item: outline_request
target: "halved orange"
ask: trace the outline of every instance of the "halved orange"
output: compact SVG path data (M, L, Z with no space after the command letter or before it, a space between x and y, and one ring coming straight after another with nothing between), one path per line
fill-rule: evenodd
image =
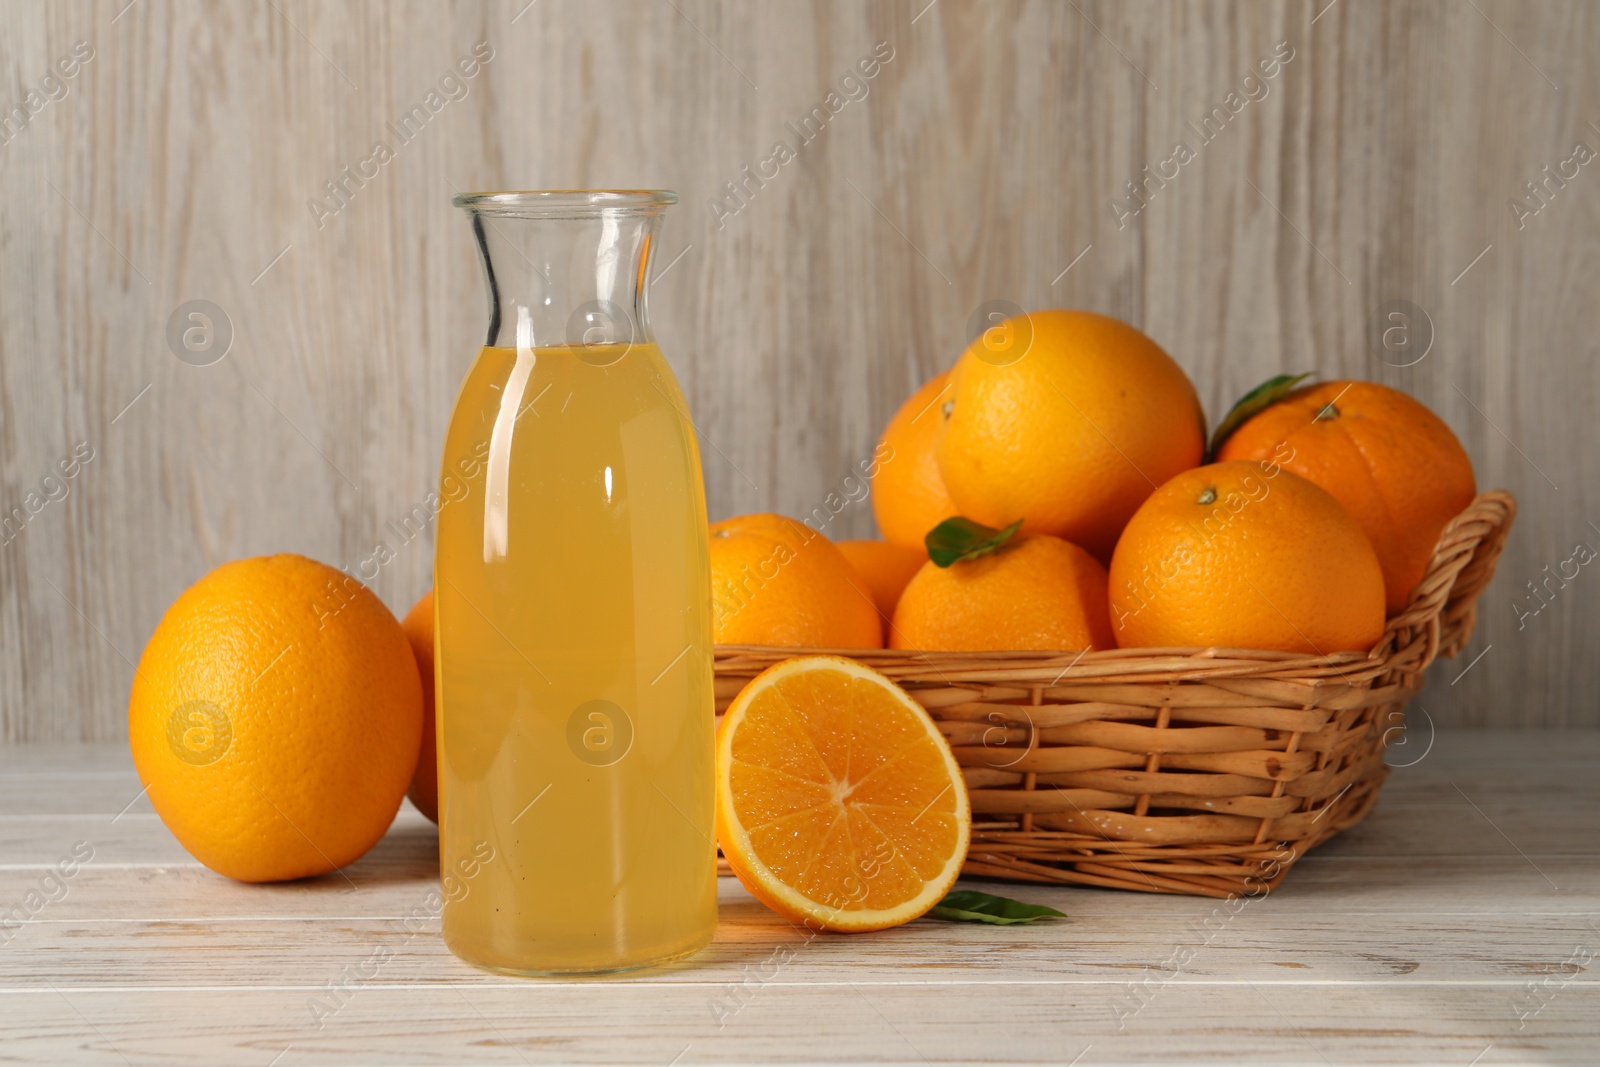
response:
M967 791L951 749L923 708L887 677L854 661L837 656L807 656L778 663L753 679L732 702L719 726L716 746L718 839L731 868L752 895L791 920L826 929L853 932L881 929L912 921L937 904L957 878L968 848L971 821Z

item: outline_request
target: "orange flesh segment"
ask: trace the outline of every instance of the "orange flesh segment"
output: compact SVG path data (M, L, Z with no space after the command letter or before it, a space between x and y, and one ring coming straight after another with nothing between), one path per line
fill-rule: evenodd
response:
M926 716L876 677L861 677L823 665L781 676L752 692L730 742L727 785L733 813L766 877L799 894L824 911L895 913L951 881L965 849L969 820L964 789L948 749ZM744 867L734 849L729 858L736 868ZM902 922L926 909L920 906Z

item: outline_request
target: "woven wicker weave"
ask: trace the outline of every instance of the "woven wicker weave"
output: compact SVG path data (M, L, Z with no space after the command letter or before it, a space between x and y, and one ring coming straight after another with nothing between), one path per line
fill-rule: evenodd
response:
M1466 644L1475 623L1477 598L1490 579L1516 511L1513 497L1499 491L1482 494L1444 529L1424 578L1372 652L1314 656L1240 649L1134 649L1072 654L1046 652L936 653L717 646L715 665L719 714L749 679L777 661L817 651L849 656L894 679L928 710L954 749L970 791L974 831L964 873L975 876L1221 897L1268 892L1306 851L1366 816L1388 771L1383 758L1385 739L1401 726L1405 702L1420 688L1422 673L1437 655L1452 656Z

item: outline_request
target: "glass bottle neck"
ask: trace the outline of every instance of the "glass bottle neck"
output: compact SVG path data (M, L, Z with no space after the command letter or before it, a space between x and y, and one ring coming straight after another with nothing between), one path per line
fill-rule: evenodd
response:
M486 345L521 348L642 343L652 340L647 309L648 269L662 209L676 199L669 193L575 193L467 194L454 201L468 211L484 268L490 307ZM616 197L630 202L607 203Z

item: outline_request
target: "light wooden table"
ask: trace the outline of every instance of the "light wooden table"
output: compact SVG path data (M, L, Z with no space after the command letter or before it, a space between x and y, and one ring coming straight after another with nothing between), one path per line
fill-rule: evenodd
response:
M268 888L232 883L201 868L176 844L147 805L122 747L0 748L0 914L27 918L0 931L0 1059L11 1062L299 1064L336 1062L435 1063L859 1061L898 1063L995 1061L1094 1064L1123 1062L1504 1064L1600 1062L1600 989L1592 962L1600 946L1600 733L1465 733L1441 734L1420 762L1396 770L1375 813L1363 826L1308 856L1271 899L1228 903L1087 889L984 886L1061 908L1069 920L1008 929L924 921L876 935L807 937L725 880L716 943L687 967L621 979L523 982L473 970L448 954L423 904L434 877L433 827L407 807L386 840L342 876ZM51 882L46 872L76 850L94 854L72 877ZM1415 760L1425 744L1394 753Z

